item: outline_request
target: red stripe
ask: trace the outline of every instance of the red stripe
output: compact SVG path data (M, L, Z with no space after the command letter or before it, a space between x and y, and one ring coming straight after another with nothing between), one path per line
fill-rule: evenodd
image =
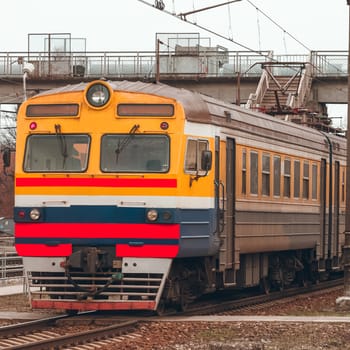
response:
M136 247L138 246L130 246L126 244L116 244L116 255L119 257L136 257L159 258L172 258L176 257L178 253L179 247L177 244L176 246L170 245L147 245Z
M31 299L31 307L35 309L38 308L50 309L73 310L87 311L94 310L156 310L156 305L155 301L112 301L108 300L98 301L93 301L89 299L82 301L73 301L53 300L43 299L39 300L35 299Z
M158 224L111 224L75 223L20 223L15 223L15 234L16 238L82 238L86 239L93 238L149 238L180 239L180 228L179 224L170 224L166 225Z
M130 187L163 188L177 188L177 179L165 179L143 178L134 178L130 179L124 178L111 178L107 179L99 178L74 178L71 177L67 178L16 178L16 187L41 187L46 186L50 187L54 186L59 187Z
M68 256L72 254L72 244L60 244L56 246L50 246L43 244L15 244L15 247L19 256L43 257L57 257Z
M177 256L179 248L178 246L168 245L154 245L134 246L130 246L126 244L116 244L116 256L121 257L136 257L159 258L173 258ZM55 246L51 246L43 244L15 244L16 250L19 256L44 257L59 257L70 256L72 253L72 244L59 244Z

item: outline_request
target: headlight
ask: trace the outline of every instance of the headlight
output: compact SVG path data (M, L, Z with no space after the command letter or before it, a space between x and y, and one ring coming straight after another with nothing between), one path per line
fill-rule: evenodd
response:
M40 211L37 209L32 209L30 212L30 216L31 220L35 221L39 220L40 216Z
M150 209L146 214L146 216L148 221L152 221L152 222L157 220L158 216L158 211L154 209Z
M102 107L107 104L110 99L110 92L108 88L104 84L100 83L95 83L88 88L86 92L86 98L89 104L93 106L94 107Z

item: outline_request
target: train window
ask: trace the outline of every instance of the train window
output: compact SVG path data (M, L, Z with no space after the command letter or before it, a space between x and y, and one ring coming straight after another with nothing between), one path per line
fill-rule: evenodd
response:
M107 134L102 137L101 146L101 171L106 172L120 172L163 173L169 171L169 157L170 149L169 138L165 135L121 134Z
M242 152L242 194L246 194L246 171L247 173L246 164L246 152L245 148Z
M312 164L312 199L315 200L317 199L317 191L318 173L318 169L317 164Z
M274 174L273 191L273 195L276 197L280 197L280 193L281 177L281 157L279 156L274 156Z
M294 198L299 198L300 196L300 162L299 160L295 160L294 163Z
M345 171L346 170L342 169L341 174L342 174L341 177L341 201L344 202L345 202Z
M26 117L41 117L60 116L64 117L65 116L77 116L79 112L79 104L33 104L27 106L26 111Z
M29 172L84 172L87 168L87 162L90 143L90 137L87 135L65 134L47 135L39 135L35 134L28 137L26 146L23 170Z
M338 208L341 200L340 193L341 175L340 161L335 161L334 168L334 176L333 180L334 186L334 204L336 208Z
M291 186L291 163L290 159L286 158L284 161L284 197L290 198L290 194L291 194L290 190Z
M205 171L201 168L201 159L202 151L207 150L209 149L209 145L208 140L196 139L188 139L187 143L185 159L185 172L187 172L191 173L199 171L201 176L201 171L204 175Z
M118 104L117 108L117 112L118 116L153 116L170 117L174 115L174 105L170 104Z
M262 195L269 196L270 194L270 155L265 153L262 156Z
M305 161L303 164L303 199L309 199L309 162Z
M258 194L258 153L254 151L251 151L250 154L250 193L253 194Z

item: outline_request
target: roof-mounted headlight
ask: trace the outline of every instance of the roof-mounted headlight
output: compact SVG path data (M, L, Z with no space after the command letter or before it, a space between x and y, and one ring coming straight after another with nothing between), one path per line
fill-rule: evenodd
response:
M88 87L86 91L86 99L89 104L93 107L98 108L100 108L104 106L109 102L111 95L110 89L103 83L101 82L97 82L93 83L89 86Z

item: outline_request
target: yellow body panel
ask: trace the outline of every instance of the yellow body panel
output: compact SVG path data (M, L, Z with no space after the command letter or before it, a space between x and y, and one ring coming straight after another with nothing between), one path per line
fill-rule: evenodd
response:
M132 195L192 196L202 197L214 196L212 187L214 175L212 171L205 177L189 185L191 175L183 173L184 165L185 150L187 137L183 134L185 119L183 107L172 99L138 93L122 92L114 92L110 102L106 108L99 110L89 107L84 101L84 91L79 92L59 93L51 95L34 97L28 102L23 103L19 111L18 118L17 146L16 157L16 178L55 178L128 179L176 179L177 184L176 188L146 188L140 187L136 188L124 187L53 187L49 186L33 187L15 187L16 195L100 195ZM128 134L135 124L140 125L136 133L153 134L159 133L168 135L171 139L170 158L170 167L169 172L156 174L133 174L124 173L117 176L103 173L100 168L100 147L102 134L111 133L123 133ZM23 172L23 163L26 139L29 134L55 134L55 127L59 123L62 133L76 133L81 134L88 133L91 137L91 144L87 172L76 174L49 173L33 173ZM163 103L174 104L175 114L171 117L123 117L117 116L116 107L118 103ZM27 103L33 104L76 103L80 106L78 116L70 117L25 117ZM170 127L166 130L161 130L160 125L164 120ZM30 126L34 120L37 124L36 130L31 130ZM213 146L213 140L210 140L211 146L211 150Z

